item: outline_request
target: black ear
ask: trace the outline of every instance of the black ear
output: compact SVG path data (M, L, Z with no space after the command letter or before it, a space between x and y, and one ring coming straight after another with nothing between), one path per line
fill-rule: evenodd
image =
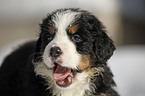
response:
M113 42L106 33L104 29L104 27L100 21L93 15L87 12L84 12L84 13L81 18L81 20L83 20L84 21L86 25L85 28L87 28L88 31L91 32L91 33L93 37L93 57L95 54L96 60L94 61L97 61L99 63L106 63L108 59L112 56L114 49L115 51L115 47L113 43Z
M95 39L94 42L94 50L97 60L97 62L102 63L106 63L107 61L112 55L115 49L115 47L112 40L111 40L104 30L102 25L98 26L97 26L95 38L93 39Z

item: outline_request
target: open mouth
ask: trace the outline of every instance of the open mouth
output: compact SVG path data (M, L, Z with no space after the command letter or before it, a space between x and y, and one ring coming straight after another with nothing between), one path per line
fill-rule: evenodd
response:
M61 87L67 87L72 84L73 81L75 77L77 71L70 68L64 67L56 63L55 64L54 72L53 76L56 81L56 84Z

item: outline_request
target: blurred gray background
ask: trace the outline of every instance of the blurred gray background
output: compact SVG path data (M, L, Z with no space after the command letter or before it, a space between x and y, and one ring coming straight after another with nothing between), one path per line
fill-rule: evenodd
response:
M39 24L41 24L41 20L46 17L48 13L50 13L56 9L61 8L79 8L87 10L91 12L102 21L105 26L109 36L113 39L117 48L113 56L109 61L109 65L111 68L115 76L114 78L117 83L118 87L116 88L122 96L145 96L145 70L144 72L145 64L145 59L144 61L145 55L145 0L0 0L0 64L2 61L4 56L6 56L11 50L17 48L13 45L21 44L21 42L31 39L38 39L38 33L40 32L39 28Z

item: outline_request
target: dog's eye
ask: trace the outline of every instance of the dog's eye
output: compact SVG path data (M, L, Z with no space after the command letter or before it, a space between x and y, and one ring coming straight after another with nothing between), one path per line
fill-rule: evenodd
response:
M52 38L52 36L48 35L47 38L49 40L53 39Z
M80 36L78 35L74 35L73 37L72 35L72 40L75 42L81 42L82 40Z

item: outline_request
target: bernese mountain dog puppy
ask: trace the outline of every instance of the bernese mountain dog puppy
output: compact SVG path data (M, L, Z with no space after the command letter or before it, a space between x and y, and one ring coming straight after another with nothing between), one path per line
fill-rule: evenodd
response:
M98 19L93 15L89 12L84 10L69 8L71 9L60 9L53 12L46 17L40 25L40 31L41 29L40 35L38 40L27 43L21 46L9 55L5 59L0 69L0 96L118 96L118 93L114 89L115 83L113 79L113 75L110 69L107 65L107 61L112 55L115 48L112 41L105 32L104 27Z

